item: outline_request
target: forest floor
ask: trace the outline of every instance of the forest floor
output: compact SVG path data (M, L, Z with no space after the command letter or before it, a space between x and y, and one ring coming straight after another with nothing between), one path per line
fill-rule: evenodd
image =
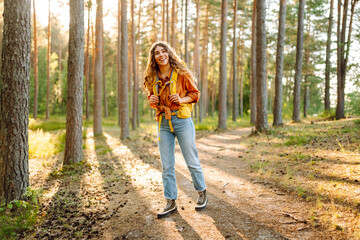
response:
M197 146L207 185L209 200L207 209L198 213L194 209L197 195L178 146L176 148L176 171L178 187L178 212L163 219L157 219L156 214L164 205L161 175L161 163L157 146L155 122L138 130L127 140L119 140L120 132L119 127L103 126L103 136L94 137L91 128L86 128L84 135L84 162L62 168L63 152L49 157L30 158L30 179L32 188L42 189L40 219L34 230L26 233L20 238L31 239L360 239L360 120L355 118L339 121L304 121L300 123L286 123L283 127L270 128L269 134L251 135L252 128L238 128L225 131L197 131Z

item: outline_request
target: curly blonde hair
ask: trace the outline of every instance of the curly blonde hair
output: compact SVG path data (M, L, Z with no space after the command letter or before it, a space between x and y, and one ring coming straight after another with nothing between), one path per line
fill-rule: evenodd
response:
M155 59L155 49L158 45L159 46L163 47L166 52L168 53L169 57L169 62L170 66L174 69L178 69L179 73L183 73L190 76L195 82L197 80L196 79L194 75L187 66L185 62L183 62L180 58L175 52L167 43L160 41L153 44L149 52L147 65L143 82L143 90L148 92L149 93L150 93L153 87L154 81L154 77L159 69Z

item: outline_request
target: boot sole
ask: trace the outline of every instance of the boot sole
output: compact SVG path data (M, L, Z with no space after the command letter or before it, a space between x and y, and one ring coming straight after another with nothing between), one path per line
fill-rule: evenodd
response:
M157 214L157 217L158 219L167 217L168 216L173 213L177 212L177 208L174 209L165 214Z
M205 205L201 207L195 207L196 212L197 211L201 211L206 209L207 208L208 200L207 200Z

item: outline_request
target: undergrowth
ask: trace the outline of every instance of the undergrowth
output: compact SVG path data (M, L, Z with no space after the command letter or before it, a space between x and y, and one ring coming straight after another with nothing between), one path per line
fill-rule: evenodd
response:
M36 191L29 188L24 195L23 200L14 200L7 204L4 203L0 205L0 239L18 239L21 234L27 231L32 230L37 221L38 217L38 212L40 205L38 199L39 195L41 194L40 191Z

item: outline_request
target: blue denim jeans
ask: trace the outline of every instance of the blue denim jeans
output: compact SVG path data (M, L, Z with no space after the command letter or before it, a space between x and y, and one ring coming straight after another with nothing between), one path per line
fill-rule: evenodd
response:
M177 199L177 188L175 172L175 137L177 137L180 148L188 168L190 172L195 190L202 191L206 189L203 171L199 161L198 152L195 143L195 128L191 118L181 119L176 116L172 116L171 120L174 132L171 132L169 125L169 121L163 117L160 130L160 140L158 143L163 170L162 175L165 199Z

